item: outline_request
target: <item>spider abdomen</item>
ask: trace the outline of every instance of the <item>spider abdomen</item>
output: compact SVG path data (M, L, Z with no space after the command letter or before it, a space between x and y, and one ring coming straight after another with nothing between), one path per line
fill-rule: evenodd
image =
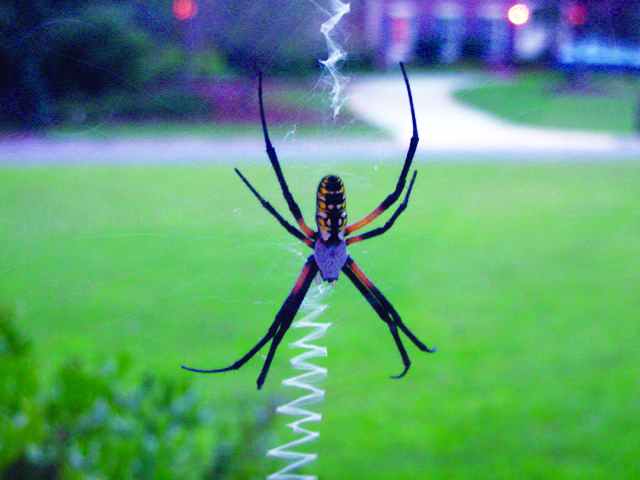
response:
M317 196L316 222L319 230L320 236L325 242L332 243L336 243L343 240L347 220L345 191L343 182L340 178L334 175L328 175L322 179L318 187Z
M347 260L347 253L346 242L342 241L335 243L327 243L320 239L316 243L314 249L314 256L323 280L333 282L337 280L340 272Z

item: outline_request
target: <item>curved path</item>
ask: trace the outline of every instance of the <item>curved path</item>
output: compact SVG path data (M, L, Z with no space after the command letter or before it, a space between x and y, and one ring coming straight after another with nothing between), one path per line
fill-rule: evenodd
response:
M514 124L468 106L455 99L454 92L460 89L478 86L486 82L488 77L469 74L443 74L424 76L417 75L410 78L420 136L419 151L465 154L497 154L610 155L640 155L640 143L635 139L620 137L613 134L545 129ZM407 143L411 135L411 126L405 89L400 81L387 76L385 81L378 78L364 79L352 85L347 105L356 115L385 130L393 132L395 139Z

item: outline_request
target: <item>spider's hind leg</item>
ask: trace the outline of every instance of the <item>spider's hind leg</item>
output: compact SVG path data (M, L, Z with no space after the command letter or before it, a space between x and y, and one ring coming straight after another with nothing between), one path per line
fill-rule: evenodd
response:
M228 367L210 370L201 370L183 366L183 369L199 373L216 373L239 369L253 357L268 342L273 339L266 359L257 381L257 388L261 389L269 370L272 361L278 346L292 322L318 270L318 267L312 254L308 259L301 273L292 290L277 314L266 335L246 354L239 360Z
M404 370L398 375L390 376L395 379L402 378L407 372L411 366L411 362L397 330L397 326L392 318L379 302L371 293L367 287L351 268L346 265L343 269L343 271L369 303L383 321L387 324L399 351L404 365Z
M437 348L430 349L423 344L404 324L396 311L390 303L365 275L349 256L345 265L342 270L374 309L381 319L388 325L402 358L405 368L401 374L390 378L400 378L404 376L410 367L411 363L405 348L398 333L399 327L415 345L422 351L429 353L435 352Z

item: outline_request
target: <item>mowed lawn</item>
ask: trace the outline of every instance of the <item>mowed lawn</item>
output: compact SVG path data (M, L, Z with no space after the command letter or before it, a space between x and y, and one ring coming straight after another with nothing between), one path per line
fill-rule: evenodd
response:
M321 456L307 471L326 479L631 479L640 476L640 294L640 163L419 163L419 175L407 210L386 235L350 247L350 254L392 302L414 334L439 352L423 354L405 340L414 365L403 380L388 379L403 368L389 330L344 276L322 300L331 305L321 318L333 324L319 344L328 346L326 390L319 440L309 447ZM265 401L294 394L280 387L281 380L292 375L288 362L293 353L286 344L304 334L299 330L288 332L261 392L254 385L262 364L261 354L237 372L206 376L181 371L180 364L207 369L226 366L244 354L265 332L301 270L309 249L285 232L241 183L230 166L141 167L5 168L0 170L0 302L16 311L21 329L29 335L48 372L69 356L94 360L126 352L134 358L137 371L153 371L176 378L188 376L225 417L234 415L233 403ZM339 173L346 183L350 220L367 214L392 190L401 166L396 162L369 163L365 159L345 165L282 164L308 222L313 221L315 186L324 173ZM260 191L289 219L274 176L264 161L239 166Z
M476 88L464 89L455 93L457 99L475 108L486 111L509 121L547 128L616 132L624 134L637 133L640 128L640 81L637 75L601 74L584 72L576 81L575 85L571 86L567 78L558 73L546 72L519 73L512 82L499 82Z

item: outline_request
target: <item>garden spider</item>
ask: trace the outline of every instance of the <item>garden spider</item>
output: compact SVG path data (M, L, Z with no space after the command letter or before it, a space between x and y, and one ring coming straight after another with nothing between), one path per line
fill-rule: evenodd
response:
M418 143L417 127L411 91L404 65L400 64L409 99L413 128L413 133L404 165L395 189L375 210L358 222L347 225L346 202L344 187L341 179L333 174L322 178L317 191L316 214L317 232L307 226L298 207L289 190L274 149L269 138L265 117L262 94L262 74L259 75L259 104L261 120L267 153L289 208L300 229L293 226L278 213L271 204L261 196L236 167L236 173L269 213L291 234L313 249L314 253L309 256L295 285L276 316L267 333L248 353L229 367L211 370L203 370L182 366L186 370L202 373L214 373L239 369L272 339L271 345L261 372L257 380L258 390L262 387L279 344L290 326L314 278L319 273L323 280L332 283L336 281L341 271L346 275L388 326L403 360L404 370L398 375L390 378L402 378L412 365L398 333L398 327L421 351L435 353L435 348L429 349L407 328L392 305L374 285L347 253L347 245L380 235L389 230L407 205L417 172L414 172L404 199L390 218L383 226L353 237L345 238L351 233L367 225L397 201L404 188L406 180Z

